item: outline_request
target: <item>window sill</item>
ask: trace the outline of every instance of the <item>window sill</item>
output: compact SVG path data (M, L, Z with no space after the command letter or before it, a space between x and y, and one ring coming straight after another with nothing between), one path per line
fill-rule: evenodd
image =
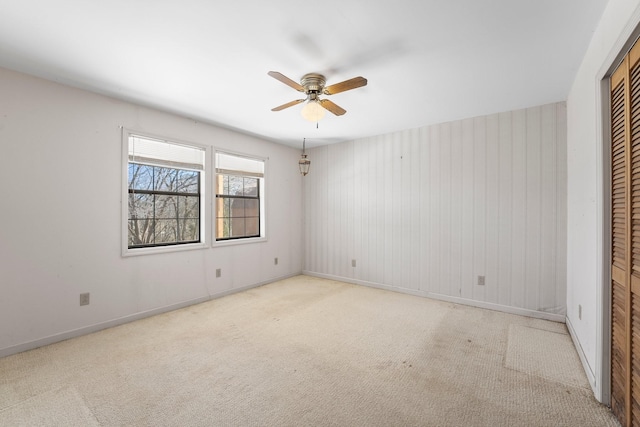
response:
M204 243L196 243L177 245L164 246L143 248L123 248L122 255L123 257L127 257L163 253L169 253L186 251L204 249L206 249L210 246L208 244L203 242Z
M261 243L267 241L267 237L253 237L255 238L237 239L229 240L215 241L212 243L212 247L220 247L237 245L248 244Z

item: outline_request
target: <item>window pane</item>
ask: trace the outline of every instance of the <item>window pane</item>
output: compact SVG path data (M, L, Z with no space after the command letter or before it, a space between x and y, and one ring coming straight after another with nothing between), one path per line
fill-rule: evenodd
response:
M244 217L245 215L244 199L231 199L230 208L230 216L233 217Z
M128 168L128 188L132 189L141 190L151 190L153 187L153 167L134 163L129 163Z
M258 217L259 215L259 200L257 199L245 199L245 216L248 217Z
M128 221L128 227L129 231L128 236L128 243L131 247L131 245L137 245L152 244L154 236L153 227L153 219L132 219Z
M180 241L199 241L199 221L196 217L196 219L187 219L181 220L180 225Z
M259 235L259 219L257 218L246 218L245 222L246 230L246 235L250 236L254 236Z
M229 176L227 175L218 175L221 177L222 183L222 193L220 194L228 195L229 193Z
M151 194L147 194L129 193L129 207L128 211L129 215L129 219L153 218L153 202L154 196Z
M155 217L161 219L177 219L177 205L178 197L176 196L156 195L155 210Z
M178 241L177 236L177 221L174 219L157 219L155 225L155 244L169 243L173 243Z
M247 196L258 196L258 179L256 178L249 178L245 177L244 180L244 195Z
M225 213L228 212L228 209L225 209L225 206L228 207L228 200L224 198L216 198L216 217L219 218L226 217L229 215Z
M229 176L229 195L242 195L243 193L243 178L238 176Z
M226 238L230 237L230 220L227 218L219 218L217 221L217 228L216 232L217 238Z
M135 238L137 237L137 236L134 231L136 227L136 220L129 220L128 223L128 245L130 246L132 245L139 244L139 240Z
M199 205L199 198L196 196L178 196L178 214L180 218L189 219L198 218L200 210Z
M176 191L180 192L197 194L199 191L199 173L195 171L178 170L177 180Z
M178 170L169 168L161 167L154 167L154 191L169 191L173 192L177 191L177 176Z
M231 221L231 237L240 237L245 236L245 219L243 218L232 218Z

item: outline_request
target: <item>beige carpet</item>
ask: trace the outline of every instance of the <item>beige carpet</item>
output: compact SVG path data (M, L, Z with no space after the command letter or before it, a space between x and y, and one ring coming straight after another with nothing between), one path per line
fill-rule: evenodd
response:
M540 329L513 324L509 327L508 343L505 366L528 374L535 375L570 386L584 388L590 391L590 386L586 377L583 373L583 369L578 356L574 349L574 345L563 324L549 323L558 327L553 330ZM542 347L540 343L546 344Z
M608 409L595 401L564 325L305 276L298 277L9 357L0 360L0 426L581 426L616 426Z

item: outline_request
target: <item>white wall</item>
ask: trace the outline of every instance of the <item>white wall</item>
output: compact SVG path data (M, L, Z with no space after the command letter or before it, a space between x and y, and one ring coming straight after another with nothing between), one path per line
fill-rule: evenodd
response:
M606 310L609 288L607 276L609 248L605 249L606 243L605 211L610 209L604 202L606 195L603 191L603 157L600 83L613 62L639 21L640 0L610 0L578 71L567 101L568 198L567 287L567 322L572 331L596 396L599 400L607 402L609 393L607 360L608 344L605 331L610 313ZM582 320L578 315L578 305L582 306Z
M298 150L172 115L6 70L0 69L0 301L0 356L8 354L155 312L207 299L213 296L302 272L301 178L297 168ZM120 126L171 138L267 157L267 242L143 256L121 258L121 135ZM79 307L79 295L90 291L90 306ZM215 279L216 268L222 268L222 278ZM278 266L274 265L274 256L279 258Z
M564 102L420 128L308 150L312 169L304 180L305 225L305 273L328 277L562 321L565 313L566 277L566 114ZM487 276L483 287L476 284L477 275Z

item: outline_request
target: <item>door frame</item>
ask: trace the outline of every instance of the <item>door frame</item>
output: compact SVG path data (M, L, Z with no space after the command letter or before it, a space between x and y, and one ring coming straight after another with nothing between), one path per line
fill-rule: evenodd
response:
M598 160L596 173L599 186L597 190L597 200L600 205L596 220L598 231L597 257L600 261L597 266L596 325L596 367L594 393L597 400L606 405L611 405L611 260L612 256L611 243L611 141L610 78L628 52L640 36L640 7L637 7L615 44L613 46L596 76L596 119L597 156Z

